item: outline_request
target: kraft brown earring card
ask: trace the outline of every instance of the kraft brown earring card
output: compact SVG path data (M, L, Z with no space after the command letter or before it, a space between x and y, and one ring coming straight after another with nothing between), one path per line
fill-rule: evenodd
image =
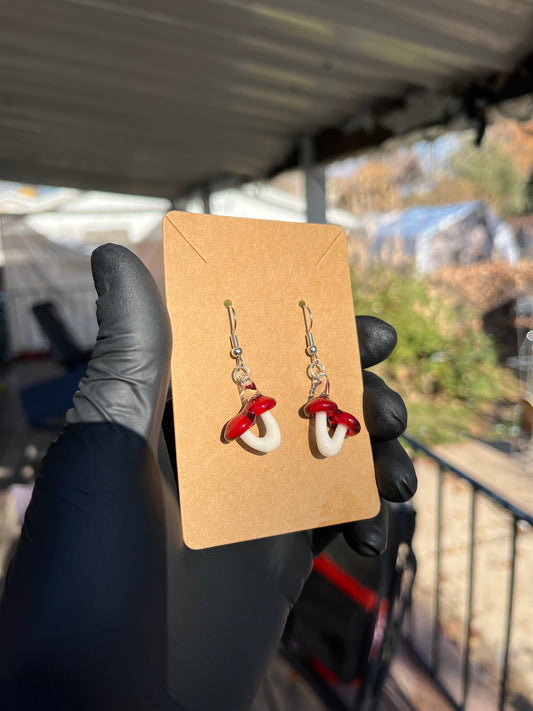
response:
M369 438L363 419L362 383L345 233L336 226L275 222L170 211L163 220L163 232L166 299L173 330L172 387L179 493L184 541L189 547L198 549L369 518L380 510ZM309 364L300 300L312 305L314 321L313 335L320 348L320 359L325 363L334 399L356 416L362 426L358 436L347 438L337 456L321 457L313 441L312 422L302 411L312 384L306 372ZM254 451L237 441L226 441L224 427L242 405L232 374L235 366L225 301L230 300L238 313L238 341L257 389L276 400L274 411L281 435L281 445L267 453Z

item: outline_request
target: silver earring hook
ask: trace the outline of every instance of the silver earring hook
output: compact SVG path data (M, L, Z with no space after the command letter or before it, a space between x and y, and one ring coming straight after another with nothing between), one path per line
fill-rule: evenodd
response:
M228 299L224 301L224 305L227 309L230 322L231 335L235 334L237 326L237 319L235 310L232 304L231 300Z
M237 321L236 313L231 300L226 299L223 305L227 308L230 325L230 339L232 347L231 354L236 360L236 366L233 371L233 380L243 388L252 383L251 373L248 367L244 364L242 356L242 350L239 344L236 333Z
M309 334L313 326L313 318L312 313L310 309L304 300L300 300L299 305L303 310L305 326L306 330ZM309 323L308 325L306 310L307 310L309 317Z
M239 345L236 333L237 321L236 313L231 301L228 299L224 301L224 305L226 306L230 323L230 337L232 345L232 349L231 353L239 362L239 358L242 361L240 357L242 354L242 350Z
M329 379L327 375L326 369L323 363L319 361L317 354L317 349L311 331L313 324L313 317L310 309L304 300L300 300L298 305L302 308L306 332L306 341L307 345L306 352L310 356L311 362L307 369L308 375L312 382L309 397L313 398L317 387L323 383L324 387L322 396L329 396ZM307 317L309 315L309 323Z
M303 313L306 332L307 353L311 358L313 362L318 360L316 355L317 349L314 343L313 337L311 331L313 324L313 320L312 313L310 309L307 305L305 301L301 300L298 305L302 308ZM309 316L309 324L308 321L307 316Z

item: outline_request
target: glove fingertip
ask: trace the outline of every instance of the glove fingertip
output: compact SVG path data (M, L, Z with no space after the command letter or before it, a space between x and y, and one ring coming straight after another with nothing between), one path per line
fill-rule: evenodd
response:
M406 405L400 395L386 385L382 379L372 372L365 372L363 376L364 387L363 400L363 406L365 423L373 441L384 441L398 438L405 430L407 426L408 416Z
M405 502L412 498L416 492L418 484L416 470L409 456L398 440L393 440L388 442L373 442L372 447L375 468L376 480L380 496L388 501L399 503Z
M397 332L392 326L378 317L370 316L356 316L356 323L362 368L370 367L386 359L392 352L396 346L397 342Z
M343 534L346 542L353 551L364 557L376 557L382 554L386 548L386 536L373 536L362 539L352 531L345 531Z
M373 518L354 522L343 526L343 534L346 542L355 552L365 557L374 557L382 554L385 550L387 545L388 523L388 514L385 502L381 499L381 507L379 513Z

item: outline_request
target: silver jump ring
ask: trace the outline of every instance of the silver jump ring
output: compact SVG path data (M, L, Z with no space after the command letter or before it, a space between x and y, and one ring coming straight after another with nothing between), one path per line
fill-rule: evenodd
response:
M320 380L325 377L327 377L326 369L323 363L317 360L308 365L307 369L308 375L312 380Z
M252 380L251 375L251 371L246 365L240 365L234 369L232 375L234 382L242 385L246 382Z

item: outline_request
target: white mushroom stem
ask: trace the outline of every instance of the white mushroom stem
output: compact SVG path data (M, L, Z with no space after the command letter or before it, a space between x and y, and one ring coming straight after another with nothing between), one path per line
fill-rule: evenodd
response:
M260 438L250 430L248 430L239 438L250 447L258 451L267 453L273 451L279 447L281 442L281 435L279 427L271 411L268 411L258 415L258 419L262 419L265 429L265 433Z
M326 457L336 455L341 449L346 435L347 427L342 424L337 423L333 436L329 437L327 417L327 413L322 411L315 414L315 434L317 446L320 453Z

